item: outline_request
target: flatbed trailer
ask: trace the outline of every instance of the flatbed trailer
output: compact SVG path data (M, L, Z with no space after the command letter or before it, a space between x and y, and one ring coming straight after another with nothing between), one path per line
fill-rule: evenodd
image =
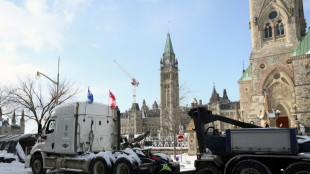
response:
M223 116L211 114L212 112L202 107L191 109L188 114L194 121L199 147L199 153L195 162L196 173L206 173L217 174L221 173L226 174L242 174L246 173L261 174L279 174L277 173L291 174L310 173L310 153L310 143L297 143L297 133L296 129L290 128L263 128L253 124L231 119ZM207 127L208 124L215 121L220 121L240 127L244 129L227 129L225 135L219 135L214 127Z

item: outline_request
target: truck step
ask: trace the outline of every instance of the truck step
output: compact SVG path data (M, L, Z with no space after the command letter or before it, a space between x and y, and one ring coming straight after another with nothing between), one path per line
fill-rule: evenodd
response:
M76 169L64 168L59 169L63 171L77 172L83 172L83 170L81 169Z

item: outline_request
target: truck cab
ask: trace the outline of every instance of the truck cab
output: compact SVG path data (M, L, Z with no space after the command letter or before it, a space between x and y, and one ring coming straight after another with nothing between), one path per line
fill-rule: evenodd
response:
M178 163L173 162L166 154L151 154L150 150L132 147L130 142L122 146L125 149L121 149L120 139L120 111L116 108L112 108L108 105L97 103L90 104L81 102L82 103L70 103L56 107L52 115L48 120L45 128L37 143L32 149L25 162L25 168L32 168L33 174L40 174L45 173L47 169L69 172L94 173L107 174L113 173L116 174L153 173L157 168L163 164L169 165L174 173L179 171L180 167ZM137 138L136 141L141 141L147 134Z

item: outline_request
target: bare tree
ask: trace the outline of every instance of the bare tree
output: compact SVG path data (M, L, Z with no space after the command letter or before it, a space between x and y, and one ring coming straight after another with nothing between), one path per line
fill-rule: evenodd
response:
M181 124L184 128L189 122L190 118L187 114L187 108L185 107L180 107L180 103L184 103L186 100L188 96L192 91L188 90L185 85L186 84L182 84L179 89L180 93L175 95L179 95L177 96L170 96L176 100L169 101L168 106L162 105L161 113L162 111L163 120L165 120L164 131L169 134L173 136L174 152L174 157L176 157L177 136L179 132L179 127Z
M9 106L8 100L9 96L8 92L6 88L2 86L0 86L0 108L5 108ZM3 115L9 114L12 112L5 112L7 113L3 113Z
M14 86L8 88L8 95L9 93L8 99L9 103L14 107L14 110L26 109L25 112L25 117L36 122L39 127L39 124L44 124L43 129L46 123L45 121L50 117L53 110L56 106L56 91L55 86L48 86L46 91L42 91L42 87L40 84L36 85L35 81L32 77L27 77L23 79L19 79L18 84ZM65 81L60 82L59 86L58 105L59 105L73 98L77 94L78 94L80 90L74 86L74 83L68 80L63 80Z

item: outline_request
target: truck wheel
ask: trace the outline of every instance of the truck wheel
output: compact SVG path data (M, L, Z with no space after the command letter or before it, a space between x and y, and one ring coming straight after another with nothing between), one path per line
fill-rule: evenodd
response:
M31 166L33 174L42 174L46 173L46 170L43 169L43 160L40 154L36 154L31 161Z
M91 174L110 174L110 168L107 164L104 158L102 157L96 157L96 158L92 160L90 167Z
M284 174L310 174L310 164L306 162L296 162L288 166L285 170Z
M215 164L207 162L206 162L199 164L198 168L196 170L196 174L219 174L220 172L218 168Z
M261 162L256 160L252 160L248 159L250 160L244 160L239 162L233 169L232 173L235 174L272 174L270 168Z
M117 159L114 165L113 173L116 174L133 174L134 172L132 164L125 158L120 158L118 159Z

